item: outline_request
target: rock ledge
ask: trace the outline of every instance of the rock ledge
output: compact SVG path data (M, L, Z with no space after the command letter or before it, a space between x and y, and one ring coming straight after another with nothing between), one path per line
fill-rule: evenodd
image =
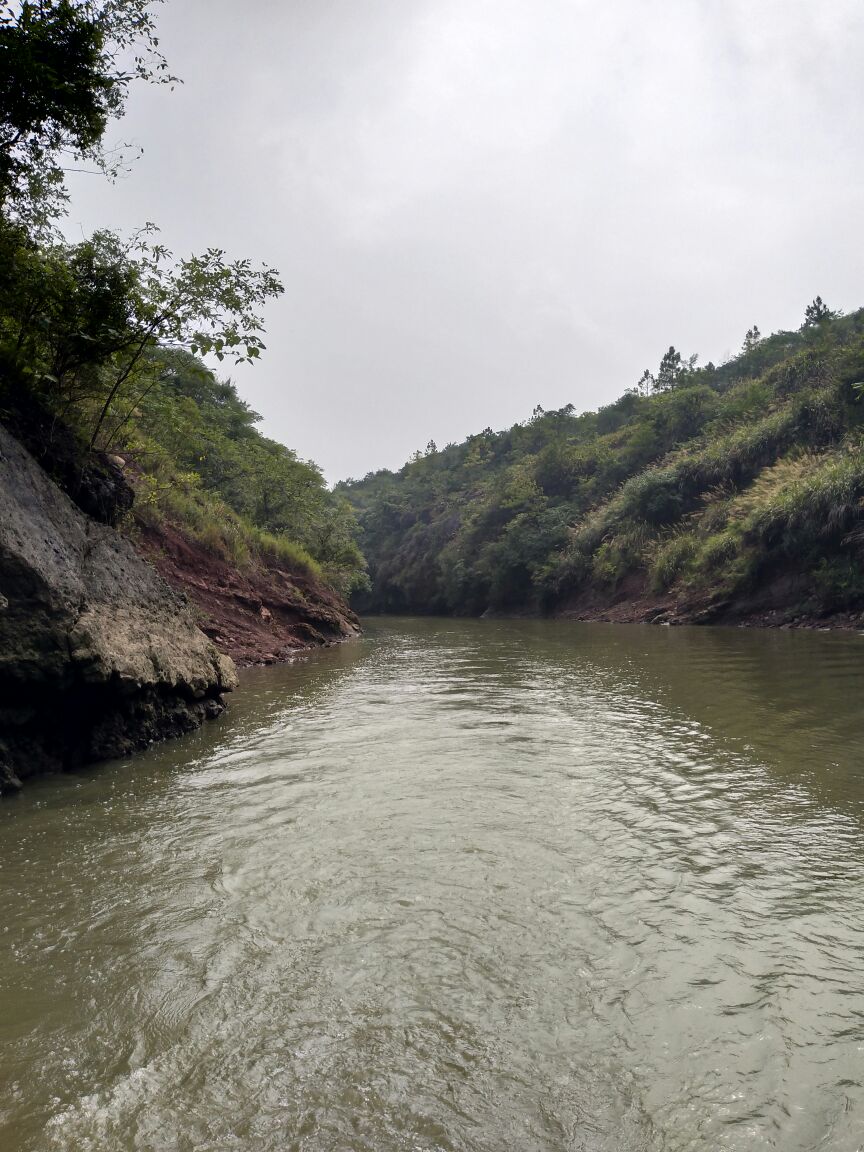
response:
M224 709L222 694L236 685L235 667L197 627L187 602L138 556L130 543L110 527L86 518L6 429L0 426L0 792L14 790L26 776L76 767L86 762L126 754L155 740L188 731Z

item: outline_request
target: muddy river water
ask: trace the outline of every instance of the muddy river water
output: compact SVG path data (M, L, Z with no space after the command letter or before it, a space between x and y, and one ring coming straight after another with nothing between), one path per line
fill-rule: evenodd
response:
M856 635L487 621L370 621L365 639L284 667L248 671L227 715L189 738L81 774L35 782L0 809L0 1145L4 1152L305 1152L762 1150L854 1152L864 1143L864 637Z

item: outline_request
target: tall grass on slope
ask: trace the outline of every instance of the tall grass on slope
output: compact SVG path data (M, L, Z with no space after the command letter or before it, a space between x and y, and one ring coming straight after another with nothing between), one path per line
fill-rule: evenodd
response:
M837 538L851 529L861 519L864 494L864 451L860 445L850 447L821 457L809 455L781 462L758 477L750 488L733 503L733 514L741 520L744 538L766 549L781 549L787 552L798 551Z
M288 571L327 580L322 567L298 542L260 530L232 510L225 502L200 487L199 478L194 474L175 475L166 483L149 472L138 477L138 494L135 506L135 515L142 523L155 527L166 521L203 546L211 555L242 570L257 567L282 567Z
M799 575L808 575L821 608L845 606L864 595L864 569L856 553L864 533L864 448L854 442L824 454L802 453L782 459L760 473L746 489L737 493L712 492L703 512L690 518L674 535L658 544L649 564L650 585L658 591L678 586L683 592L710 592L719 600L754 587L780 564L790 564Z
M710 493L719 490L737 491L745 488L765 469L771 466L795 444L821 446L841 436L845 418L834 384L809 393L800 394L756 422L741 424L724 435L676 450L658 465L644 469L624 482L613 497L597 507L572 529L570 543L546 578L559 596L603 572L608 583L610 553L614 551L620 559L617 569L619 580L625 571L625 552L636 560L637 550L607 548L611 541L638 533L647 547L647 536L668 541L669 530L697 511ZM685 568L686 544L669 544L650 580L656 589L668 587L674 573ZM717 548L729 554L733 546L727 541L715 543ZM594 563L601 548L607 554Z

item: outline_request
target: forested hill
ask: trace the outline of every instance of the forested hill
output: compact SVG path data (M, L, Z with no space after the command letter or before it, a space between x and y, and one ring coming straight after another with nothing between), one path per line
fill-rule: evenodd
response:
M357 624L341 597L366 581L364 560L356 544L354 514L345 500L329 491L318 468L257 431L258 417L238 395L231 381L218 379L205 363L254 363L264 350L263 309L284 291L276 270L211 246L194 255L176 255L163 244L152 222L125 236L103 229L70 244L61 226L70 197L64 181L71 165L115 178L132 160L124 148L105 145L105 133L124 112L131 88L139 84L175 85L156 32L157 0L30 0L0 8L0 421L85 514L119 529L196 605L199 622L223 650L243 662L278 659L296 648L356 634ZM0 540L11 556L21 541ZM22 619L36 607L19 606Z
M356 602L361 611L453 614L562 612L622 619L720 619L767 611L774 622L864 608L864 310L840 317L815 299L800 329L762 337L756 328L747 333L741 353L721 366L697 367L670 348L656 373L648 372L616 402L591 413L535 410L532 418L501 433L487 429L457 445L418 453L398 472L381 471L340 486L357 510L373 591Z
M106 409L106 374L60 379L49 373L0 372L0 421L27 447L43 467L87 514L120 528L174 586L185 592L196 606L200 626L241 664L281 658L296 648L352 634L356 625L341 598L355 588L368 586L364 560L357 545L355 516L346 498L329 490L318 467L257 430L258 417L229 381L218 379L201 361L185 350L154 347L147 351ZM0 359L4 351L3 330L17 330L0 308ZM97 442L88 449L95 423L105 409ZM39 362L33 348L28 349L28 365Z
M347 501L329 490L318 467L258 431L259 416L242 400L230 380L220 379L186 345L224 357L256 359L258 322L250 311L240 351L236 312L251 309L278 286L244 262L228 266L217 251L162 269L164 254L103 232L75 244L34 234L0 215L0 420L85 513L119 528L196 605L199 623L224 651L243 663L282 658L296 648L353 634L357 627L341 598L366 580L364 560L356 543L354 513Z

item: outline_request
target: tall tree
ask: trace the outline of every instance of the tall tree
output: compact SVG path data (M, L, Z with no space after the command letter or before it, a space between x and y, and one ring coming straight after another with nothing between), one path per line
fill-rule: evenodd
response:
M671 345L662 358L654 384L655 391L666 391L674 387L682 370L682 361L681 354Z
M67 197L64 185L65 166L83 161L109 173L122 163L122 156L104 147L103 138L108 122L123 115L129 85L137 79L166 83L174 82L158 46L152 10L161 0L21 0L0 5L0 212L41 228L57 215Z
M637 383L636 388L637 393L644 396L650 395L656 388L656 377L646 368L643 372Z
M837 316L836 312L828 308L819 295L805 308L805 317L803 327L808 328L818 327Z
M137 398L153 387L154 376L143 371L156 347L171 347L239 362L256 360L263 348L261 308L283 289L273 268L253 268L248 260L230 261L215 247L200 255L178 260L152 237L156 227L148 225L128 242L104 230L74 247L60 243L54 223L65 202L64 167L71 156L88 161L109 174L119 161L103 144L107 123L123 114L129 86L135 79L169 84L173 79L158 48L152 11L162 0L0 0L0 367L16 386L24 381L63 420L77 421L91 449L115 435L128 421Z

